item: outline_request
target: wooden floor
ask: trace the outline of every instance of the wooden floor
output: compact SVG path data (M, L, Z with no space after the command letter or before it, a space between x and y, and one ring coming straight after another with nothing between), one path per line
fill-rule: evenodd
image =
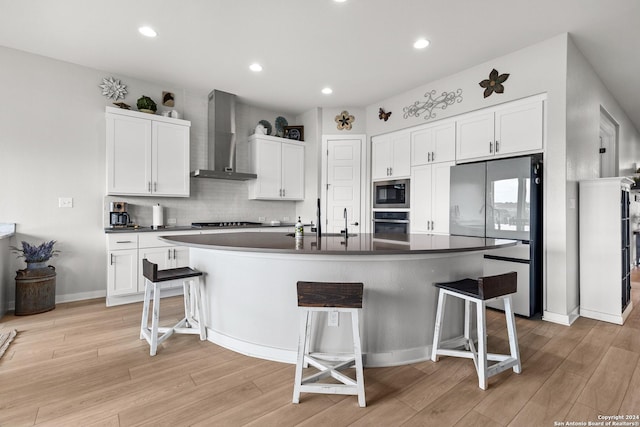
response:
M157 357L150 357L148 344L138 339L141 304L105 308L103 299L58 305L54 311L37 315L18 317L8 315L0 319L0 330L17 329L18 335L0 362L0 426L43 425L71 426L190 425L316 426L327 425L334 427L350 425L375 426L554 426L554 422L577 422L598 421L598 415L640 415L640 273L634 272L634 310L623 327L580 317L570 328L538 320L516 319L523 366L520 376L508 371L490 379L488 391L478 389L476 373L470 360L443 357L439 363L425 362L399 367L365 369L367 408L359 408L355 397L303 394L299 406L291 403L294 366L246 357L188 335L174 336L160 346ZM508 347L503 315L491 311L488 322L490 351L505 351ZM182 299L163 299L162 315L177 318Z

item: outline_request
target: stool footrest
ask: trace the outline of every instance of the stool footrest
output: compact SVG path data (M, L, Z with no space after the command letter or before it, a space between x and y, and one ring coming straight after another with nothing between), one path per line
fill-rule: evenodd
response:
M302 384L300 387L300 392L306 392L326 394L356 395L358 395L358 390L357 386L346 385L342 384L325 384L319 383L321 384L308 385L310 384Z

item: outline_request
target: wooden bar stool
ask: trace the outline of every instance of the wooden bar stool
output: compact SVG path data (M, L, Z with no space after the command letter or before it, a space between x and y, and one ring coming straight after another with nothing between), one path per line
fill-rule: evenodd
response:
M298 305L301 314L300 318L298 350L293 397L293 403L299 403L300 392L332 394L357 395L360 408L366 406L363 370L363 364L359 328L359 312L362 308L363 290L363 283L344 283L308 282L298 281L297 285ZM327 312L330 317L332 312L351 314L353 341L353 354L337 354L313 353L309 351L312 317L312 312ZM302 378L303 370L310 364L321 372ZM355 365L356 381L339 371L348 368ZM325 377L331 377L343 384L317 382Z
M150 346L150 356L156 356L157 346L175 333L192 334L199 334L201 340L206 340L206 328L203 323L204 314L200 290L200 277L204 273L187 267L159 270L157 264L151 263L145 258L143 262L143 275L145 279L145 290L140 335L140 339L146 339ZM185 313L184 318L172 327L159 327L160 299L160 284L167 284L173 282L182 282L183 286L184 309ZM148 324L150 301L153 292L153 308L150 328Z
M517 291L517 272L511 272L500 275L481 277L476 280L472 279L465 279L453 282L435 283L436 287L440 288L434 333L431 361L437 362L439 355L471 358L474 362L479 378L479 388L486 390L488 383L488 378L510 368L517 373L521 373L521 365L511 295ZM451 296L465 300L465 319L464 334L466 351L440 348L441 331L445 308L445 296ZM487 346L485 306L486 302L493 301L500 299L504 301L505 312L510 348L510 355L487 353ZM476 303L478 346L476 351L473 340L470 336L470 303ZM494 361L498 362L488 367L488 361Z

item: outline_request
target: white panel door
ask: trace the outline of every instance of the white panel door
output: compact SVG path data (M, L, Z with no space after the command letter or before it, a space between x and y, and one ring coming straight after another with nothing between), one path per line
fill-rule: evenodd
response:
M330 233L338 233L345 228L344 210L347 210L348 229L350 233L356 233L360 231L361 217L360 207L361 203L360 189L361 185L360 177L361 167L361 139L352 140L328 140L327 179L327 196L326 231Z
M190 191L189 166L189 127L168 123L154 121L152 132L153 177L152 182L153 186L152 190L155 195L162 196L189 196Z
M107 194L130 195L148 195L151 191L151 175L152 171L151 158L151 121L131 117L108 114L106 120L107 172Z
M456 121L456 156L457 160L463 160L479 158L484 158L494 156L494 112L482 112L467 115L461 118Z
M304 146L299 144L282 143L282 187L284 199L299 200L304 200Z

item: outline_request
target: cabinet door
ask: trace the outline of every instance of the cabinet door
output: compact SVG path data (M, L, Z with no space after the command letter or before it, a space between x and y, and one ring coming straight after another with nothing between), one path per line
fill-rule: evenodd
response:
M431 198L431 220L432 218L431 230L433 233L448 234L449 230L450 202L449 198L450 190L450 167L454 165L454 162L437 163L432 165Z
M282 180L283 198L290 200L304 200L304 146L296 144L282 143Z
M431 154L434 150L433 141L433 128L427 128L412 132L410 137L411 141L411 166L425 165L431 162Z
M431 231L430 225L432 208L432 198L431 194L432 188L432 165L423 165L421 166L413 167L411 174L410 213L411 227L410 231L413 233L427 233Z
M392 149L391 148L391 142L389 136L385 135L372 138L372 179L384 179L389 177L390 173Z
M144 288L145 280L142 269L142 260L146 258L150 262L157 264L159 270L170 268L172 268L169 258L171 253L172 247L157 247L155 248L139 248L139 255L138 263L139 267L139 275L138 279L139 287L139 292L144 292Z
M411 146L410 135L406 131L401 133L392 135L391 139L392 149L391 177L397 178L400 177L406 177L410 176L411 170L410 166L411 164Z
M107 292L108 296L112 296L133 294L138 292L138 258L137 249L128 249L126 250L110 251L108 263L108 275Z
M522 102L510 104L502 107L496 108L495 113L495 124L496 154L508 154L531 151L540 151L543 147L543 105L542 101L538 100L533 102Z
M431 162L444 162L455 161L455 157L456 141L455 137L456 133L456 129L455 122L451 121L451 122L436 126L432 130L432 147Z
M151 121L119 115L107 114L106 119L107 174L107 195L148 195L150 191L152 173L151 156Z
M189 267L190 258L189 255L189 248L185 247L174 247L172 250L172 258L171 260L172 268Z
M280 199L281 195L281 180L282 174L281 157L281 149L282 143L265 139L265 140L255 140L255 172L258 177L253 185L255 185L255 198L262 199Z
M457 160L463 160L490 157L494 155L494 112L483 112L468 115L456 121L456 156Z
M152 168L152 192L158 196L189 196L190 191L189 168L189 127L175 124L154 121L152 131L152 153L153 157Z

